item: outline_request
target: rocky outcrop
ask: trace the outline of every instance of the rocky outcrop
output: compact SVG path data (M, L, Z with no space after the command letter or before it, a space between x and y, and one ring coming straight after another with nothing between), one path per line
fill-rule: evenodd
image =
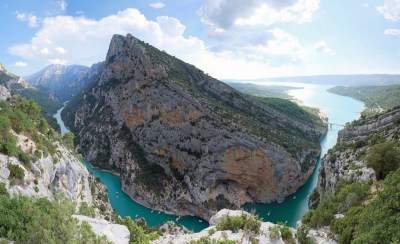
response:
M92 197L88 179L89 173L83 164L63 146L59 145L57 149L59 153L58 156L52 156L42 157L30 165L25 164L14 157L10 157L6 155L0 154L0 182L4 182L11 196L20 195L35 197L45 197L50 199L54 199L55 195L61 193L79 205L82 201L92 205ZM24 178L22 182L14 183L8 168L9 164L17 165L24 170ZM35 144L24 136L23 144ZM31 146L24 149L30 154L34 147Z
M218 231L216 227L220 221L228 216L241 216L242 214L249 215L246 211L223 209L211 217L209 227L198 233L188 233L185 229L170 235L170 233L164 234L158 239L151 242L153 244L173 243L180 244L184 244L199 240L202 238L209 238L210 240L219 241L228 240L235 241L235 243L247 244L254 243L280 243L284 244L285 242L282 237L272 238L271 231L276 225L269 222L260 222L260 233L255 234L245 230L241 230L234 232L230 230ZM332 244L339 243L334 239L333 239L328 235L329 231L321 229L317 230L310 230L309 235L314 241L314 243L323 244ZM288 228L294 237L296 234L297 230L292 228ZM294 238L289 243L299 243Z
M69 100L92 83L95 78L100 74L101 74L104 64L101 62L91 66L90 68L85 66L79 65L72 65L68 66L64 65L56 64L51 65L36 73L29 76L25 77L27 81L31 84L35 86L42 86L50 90L60 101L64 102Z
M6 90L10 91L13 90L18 90L23 89L29 87L29 84L22 78L9 72L0 64L0 97L8 94Z
M116 35L112 39L103 72L98 80L81 95L72 100L62 112L63 119L75 134L78 140L78 150L82 152L87 159L100 168L110 170L121 176L124 190L137 201L152 208L181 215L196 215L206 219L210 218L213 211L227 204L234 207L238 207L246 202L260 202L283 201L285 197L295 192L306 180L311 173L319 150L319 140L324 132L324 128L319 121L309 122L288 115L238 92L223 83L208 76L196 68L150 46L130 35L125 37Z
M1 85L0 86L0 100L6 100L9 96L10 98L11 94L9 90L5 87Z
M130 239L130 233L127 227L123 225L116 224L110 223L110 222L103 219L94 218L86 217L88 216L77 215L73 215L74 218L78 219L80 223L84 222L85 221L86 222L91 226L94 233L99 236L103 236L104 235L107 239L109 241L112 243L119 244L128 244Z
M360 120L356 121L352 124L350 128L346 128L346 129L339 132L339 140L343 140L351 138L361 137L381 130L388 126L389 126L396 122L400 121L400 109L395 109L395 110L385 113L379 115L375 118L364 120Z
M321 160L321 166L319 174L318 187L318 192L327 191L334 192L340 181L348 181L367 182L376 181L375 173L372 168L366 167L365 157L368 153L371 146L381 141L398 140L400 133L400 108L392 111L380 114L374 118L366 119L360 119L353 122L344 129L340 131L337 144L332 150L328 151L327 155Z

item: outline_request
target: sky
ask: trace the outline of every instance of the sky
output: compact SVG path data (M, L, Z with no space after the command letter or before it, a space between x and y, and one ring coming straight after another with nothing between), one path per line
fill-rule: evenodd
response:
M0 0L0 63L13 73L23 76L31 74L51 64L79 64L89 66L105 59L112 35L130 33L138 38L187 62L193 64L207 73L219 79L255 79L275 77L330 74L370 74L375 73L400 74L400 0L164 0L160 1L136 0Z

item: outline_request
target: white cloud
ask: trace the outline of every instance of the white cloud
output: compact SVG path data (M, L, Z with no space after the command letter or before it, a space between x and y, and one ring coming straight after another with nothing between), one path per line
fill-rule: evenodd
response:
M287 75L300 73L299 68L295 65L303 60L305 55L299 42L295 37L284 31L276 28L259 32L255 28L253 36L247 38L252 41L247 43L244 36L236 40L238 49L221 47L218 51L209 47L199 38L191 36L185 36L185 26L177 19L165 16L158 17L154 20L149 20L136 9L128 9L98 20L90 19L83 16L56 16L43 19L41 27L29 42L8 48L9 53L27 60L35 60L35 64L45 65L49 63L90 65L96 62L104 60L108 49L109 43L113 34L125 34L130 33L138 38L187 62L191 63L218 78L241 78L245 79L258 78L269 76L276 76L283 73Z
M394 22L396 22L400 20L400 0L385 0L384 3L384 5L380 6L377 7L377 11L381 13L387 20Z
M26 67L27 65L28 64L22 61L19 61L15 63L14 66L19 67Z
M328 45L326 41L323 40L316 42L313 47L314 51L320 54L333 55L334 53L332 49L328 47Z
M62 11L65 11L68 5L67 1L65 0L58 0L58 2Z
M395 36L400 35L400 29L397 29L393 28L391 29L386 29L384 32L385 35L393 35Z
M31 27L38 27L40 20L41 19L36 16L31 14L23 13L16 12L16 18L21 21L26 22L28 22L28 25Z
M300 23L303 22L310 21L314 12L319 9L320 0L250 0L246 1L238 0L206 0L203 6L199 10L198 12L202 19L202 22L213 32L230 29L232 26L239 25L255 26L253 25L269 26L274 23L281 22L295 21Z
M66 50L62 47L59 46L55 48L55 50L57 53L62 54L66 53Z
M369 4L367 3L365 3L361 5L365 8L368 8L369 6Z
M165 7L165 4L162 2L157 2L149 4L149 6L155 9L160 9Z
M66 65L70 62L68 60L60 59L48 59L48 63L53 64L57 64Z

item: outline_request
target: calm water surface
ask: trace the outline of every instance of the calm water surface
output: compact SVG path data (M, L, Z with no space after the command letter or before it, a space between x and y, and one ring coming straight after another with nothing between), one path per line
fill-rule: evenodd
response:
M271 82L259 82L255 84L266 85L281 85L297 87L303 87L303 89L294 89L287 92L296 99L301 101L307 106L320 108L328 117L330 123L343 125L357 118L364 107L363 103L357 101L351 98L341 96L329 93L326 90L333 86L326 85L322 85L282 82L277 83ZM207 227L209 223L196 217L188 216L182 217L177 221L177 216L160 213L145 207L137 203L121 190L121 182L119 177L114 175L94 168L86 161L83 162L91 173L100 178L103 183L107 186L109 198L112 205L116 212L122 217L129 216L133 218L144 217L150 226L162 224L166 221L173 221L197 232ZM276 203L264 204L246 204L243 208L249 211L254 210L264 221L277 222L286 222L290 226L295 226L296 222L301 218L308 209L308 200L311 192L316 187L318 176L318 171L320 164L320 158L318 158L315 170L304 186L303 186L294 194L290 196L281 204ZM321 140L322 156L326 154L327 150L333 147L336 143L338 131L342 128L339 126L333 126ZM56 118L61 127L62 134L69 131L61 120L60 114L62 109L60 109L54 117Z
M307 212L309 196L317 184L318 176L318 170L320 166L320 160L327 152L331 148L336 144L338 132L343 127L335 125L328 129L327 133L321 140L321 155L318 159L314 171L306 183L295 193L287 198L283 203L257 204L247 204L243 207L248 211L254 210L265 221L269 221L274 223L281 222L285 222L290 226L295 227L297 221ZM301 101L307 106L319 108L329 119L329 123L344 125L348 122L350 122L359 117L359 113L364 109L364 104L358 101L348 97L341 96L327 92L326 90L334 86L284 82L259 82L260 85L278 85L298 87L303 87L303 89L288 90L288 94Z

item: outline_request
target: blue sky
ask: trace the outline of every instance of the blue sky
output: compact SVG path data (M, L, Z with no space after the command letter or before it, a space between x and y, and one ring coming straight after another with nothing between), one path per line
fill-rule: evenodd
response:
M28 75L52 63L90 65L105 59L110 39L113 34L131 34L175 56L195 65L216 78L225 79L252 79L283 76L329 74L400 73L400 0L190 0L167 0L163 1L133 0L2 0L0 6L0 61L7 69L19 75Z

